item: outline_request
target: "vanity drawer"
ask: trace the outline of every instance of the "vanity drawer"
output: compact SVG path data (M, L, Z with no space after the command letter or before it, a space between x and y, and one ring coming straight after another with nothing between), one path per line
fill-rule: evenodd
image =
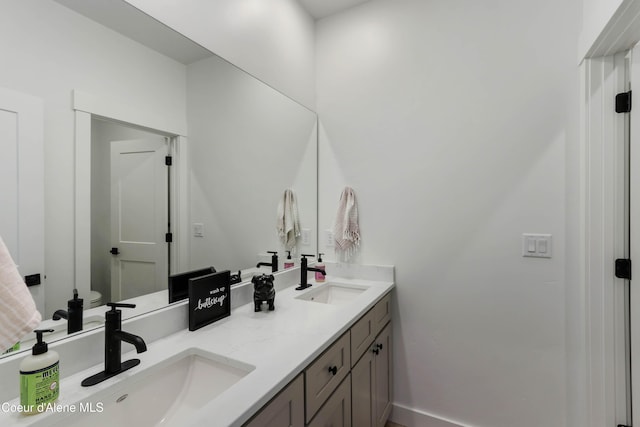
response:
M376 305L370 310L352 326L350 330L351 334L351 366L354 366L363 354L367 351L374 340L377 333L375 323Z
M374 336L378 334L391 319L391 293L389 293L381 299L373 308L374 314L374 330L375 328Z
M307 367L305 371L306 422L310 421L318 410L333 392L350 371L350 334L347 332L330 347L326 351Z

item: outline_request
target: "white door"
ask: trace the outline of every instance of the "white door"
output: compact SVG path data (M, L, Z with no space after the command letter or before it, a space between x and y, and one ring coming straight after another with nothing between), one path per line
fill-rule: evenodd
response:
M44 269L44 188L43 127L43 105L40 99L24 94L5 89L0 89L0 234L5 242L22 276L32 276L35 280L38 274L41 284L29 288L34 298L37 308L44 317L45 312Z
M165 160L168 150L168 144L163 136L141 140L111 141L111 222L112 248L104 248L112 251L111 288L111 301L118 301L166 289L168 277L168 244L165 240L168 227L168 181Z
M636 105L632 105L630 116L629 178L630 194L629 208L630 212L629 228L630 242L630 258L632 262L632 271L629 292L630 335L631 347L631 411L636 425L640 423L640 106L637 101L640 97L640 90L636 90L635 97ZM631 85L640 88L640 48L638 44L632 51L630 77ZM628 425L632 425L632 420L629 420Z

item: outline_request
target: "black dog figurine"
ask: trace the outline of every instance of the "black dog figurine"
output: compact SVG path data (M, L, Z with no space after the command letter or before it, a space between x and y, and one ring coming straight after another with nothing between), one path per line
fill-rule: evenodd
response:
M255 312L261 311L261 306L263 302L267 302L269 307L269 311L273 311L274 307L275 291L273 281L275 276L263 274L253 276L252 281L254 288L254 296Z

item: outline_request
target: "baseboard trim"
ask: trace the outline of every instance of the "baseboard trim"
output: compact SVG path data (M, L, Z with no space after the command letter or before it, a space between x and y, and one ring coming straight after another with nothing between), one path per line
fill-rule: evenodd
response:
M471 427L427 413L423 411L407 407L397 403L392 405L393 407L391 414L389 418L392 422L408 427Z

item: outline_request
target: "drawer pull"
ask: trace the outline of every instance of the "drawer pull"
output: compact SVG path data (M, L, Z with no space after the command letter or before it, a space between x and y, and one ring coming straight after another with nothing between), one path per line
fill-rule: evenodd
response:
M379 353L379 349L375 347L372 350L372 352L376 355L380 354Z
M329 367L328 370L333 375L335 376L337 374L338 368L335 366L331 366L333 367Z
M383 344L379 343L376 345L377 349L382 350L383 348Z

